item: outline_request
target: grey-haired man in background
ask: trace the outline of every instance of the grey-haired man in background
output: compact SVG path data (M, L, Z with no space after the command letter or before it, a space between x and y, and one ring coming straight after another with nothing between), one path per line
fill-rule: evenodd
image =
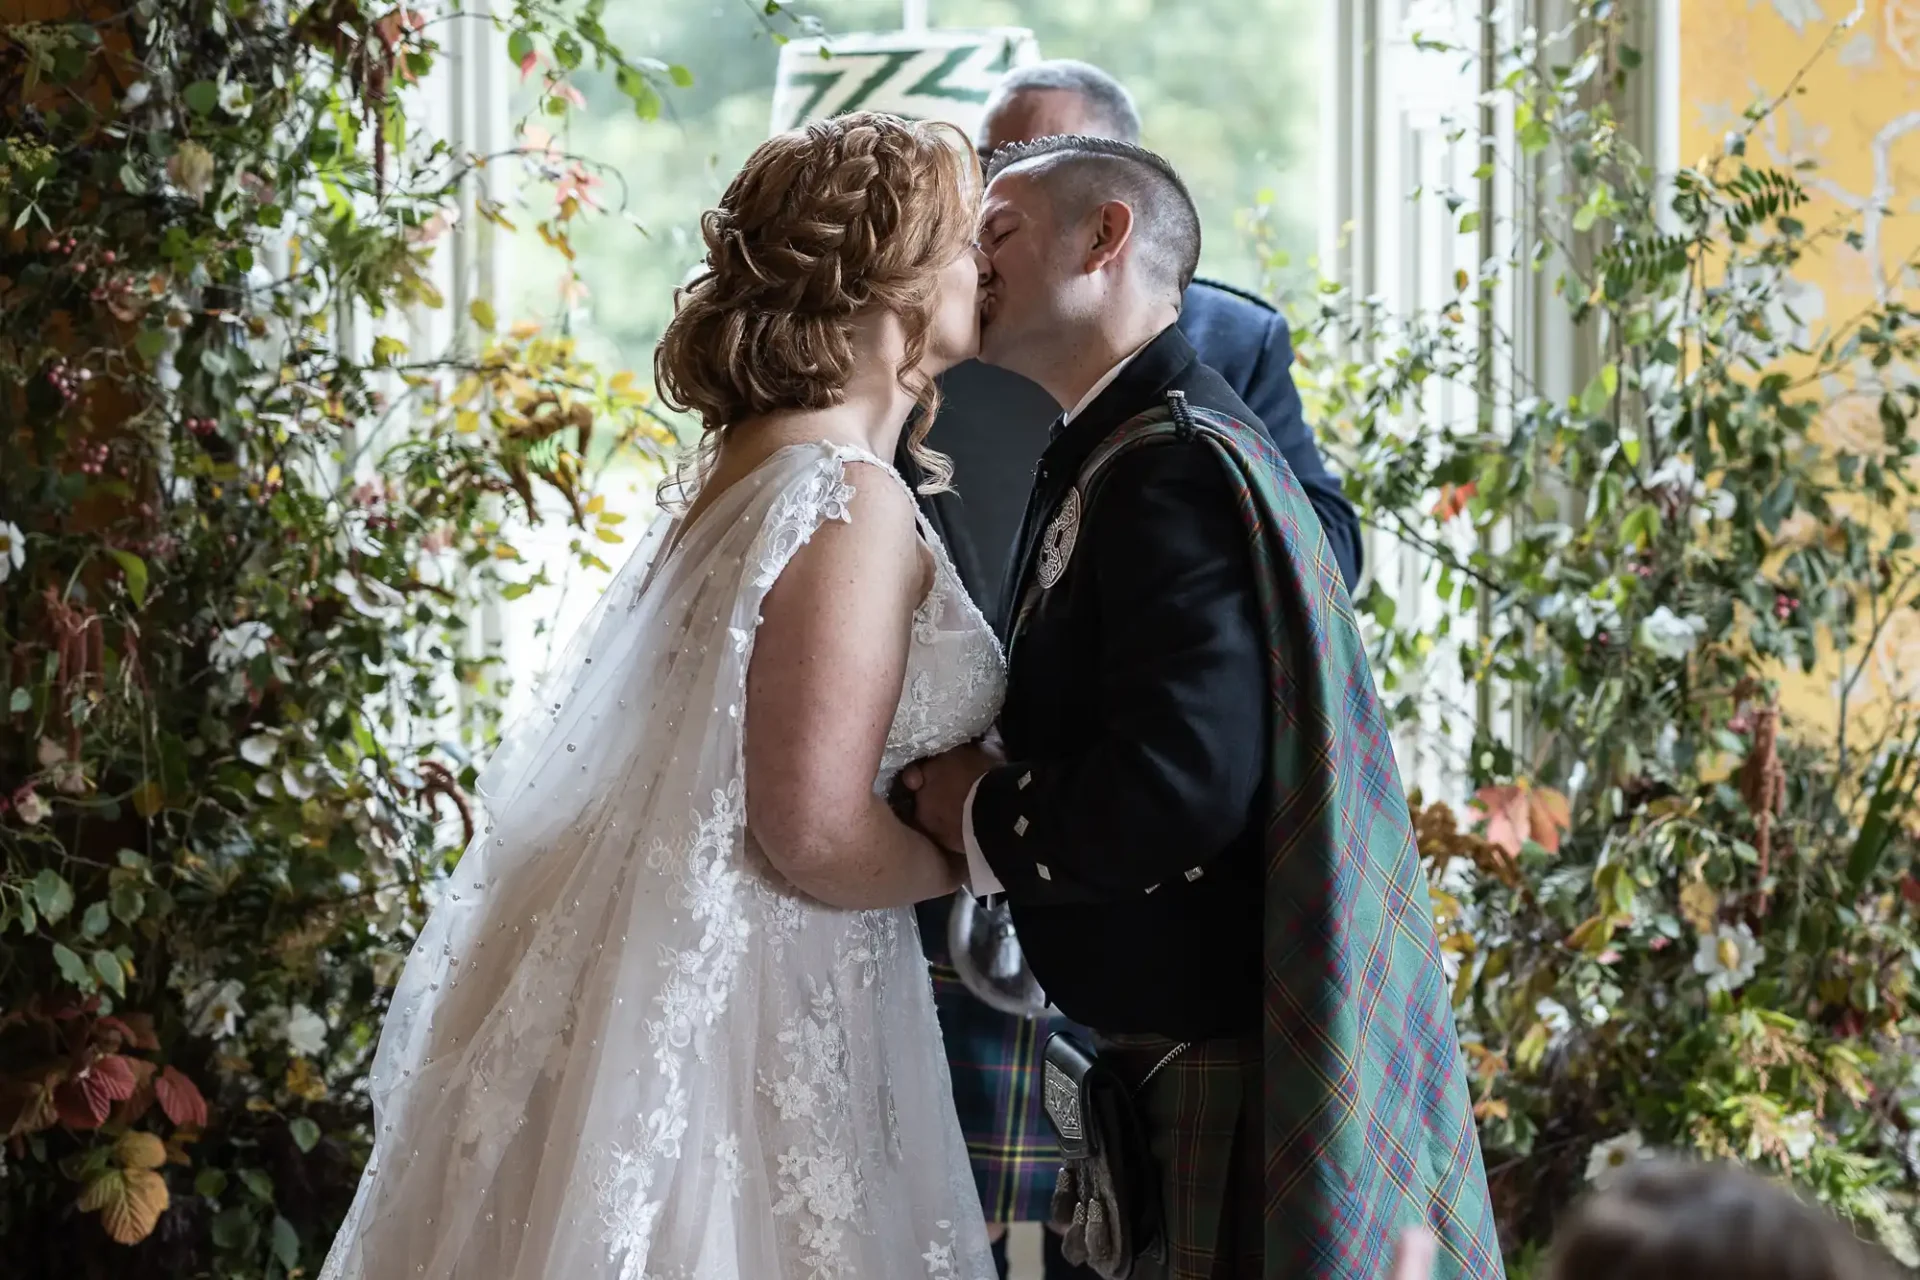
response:
M953 968L946 944L948 905L942 902L921 907L921 931L931 963L958 1109L990 1228L999 1236L1011 1222L1046 1221L1060 1159L1041 1107L1039 1063L1048 1034L1068 1025L1053 1017L1026 1019L991 1008L968 991ZM1032 476L1061 407L1034 383L1008 371L971 361L945 375L943 404L930 443L955 459L957 492L923 500L954 554L967 586L991 618L1007 616L1004 585ZM1177 327L1250 409L1289 465L1320 518L1331 549L1351 587L1361 574L1361 543L1357 517L1314 444L1291 373L1293 354L1287 322L1269 304L1229 286L1198 279L1186 290ZM994 90L975 141L985 161L997 148L1050 135L1081 134L1138 144L1142 126L1132 96L1113 77L1085 62L1054 60L1014 70ZM1045 1255L1047 1280L1094 1275L1066 1264L1050 1234ZM917 478L904 454L901 467L910 480Z

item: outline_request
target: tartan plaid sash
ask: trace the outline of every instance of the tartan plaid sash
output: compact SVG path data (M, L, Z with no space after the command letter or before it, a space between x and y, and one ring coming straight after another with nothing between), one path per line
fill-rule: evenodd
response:
M1269 648L1272 733L1264 953L1265 1275L1293 1280L1377 1280L1388 1273L1395 1244L1404 1228L1422 1222L1438 1237L1435 1280L1500 1278L1504 1273L1463 1062L1432 922L1430 901L1386 722L1343 580L1312 508L1283 460L1262 433L1213 410L1189 406L1177 390L1167 401L1119 427L1081 472L1081 492L1111 457L1153 439L1197 436L1217 452L1245 520Z

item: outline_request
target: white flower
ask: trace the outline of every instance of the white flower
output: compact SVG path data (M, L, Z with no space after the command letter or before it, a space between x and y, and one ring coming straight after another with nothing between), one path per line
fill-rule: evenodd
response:
M67 752L62 745L49 738L43 737L38 743L36 757L41 768L50 770L67 761Z
M1734 991L1752 979L1766 952L1745 924L1724 925L1711 934L1701 936L1694 960L1694 970L1705 977L1708 991Z
M1777 1130L1791 1160L1800 1161L1807 1158L1815 1146L1819 1132L1815 1116L1811 1111L1801 1111L1785 1117Z
M1736 494L1724 489L1714 489L1704 494L1704 503L1693 508L1693 522L1697 525L1705 524L1709 517L1723 521L1730 520L1738 511L1738 500Z
M222 631L215 639L208 655L217 670L230 671L264 652L272 634L271 628L263 621L247 621Z
M6 581L12 571L22 568L25 558L25 536L17 525L9 521L0 521L0 582Z
M1672 487L1691 495L1697 491L1697 471L1689 457L1679 454L1673 454L1666 458L1648 478L1647 484L1649 488L1661 488Z
M1571 1012L1561 1003L1546 996L1536 1002L1535 1013L1549 1032L1553 1040L1557 1041L1571 1030L1573 1023Z
M344 596L356 611L369 618L390 623L396 620L405 603L405 598L398 592L378 581L368 578L360 578L343 569L335 575L331 585Z
M269 766L273 761L278 749L278 734L271 732L264 732L249 736L241 741L238 748L241 758L249 763L262 768Z
M1706 621L1694 615L1678 616L1667 605L1661 605L1641 622L1636 637L1641 647L1657 656L1670 660L1683 660L1689 656L1706 630Z
M307 800L315 794L319 770L311 764L304 764L297 769L291 764L281 770L280 781L285 794L296 800Z
M47 817L51 811L50 807L33 789L27 789L16 797L15 810L22 822L28 825L36 825Z
M244 119L251 113L251 105L248 100L246 86L238 82L223 80L219 85L218 102L221 109L237 119Z
M1651 1154L1638 1130L1629 1130L1615 1137L1596 1144L1590 1151L1585 1171L1586 1181L1597 1187L1605 1188L1619 1172L1630 1164L1650 1158Z
M1665 767L1672 767L1675 753L1679 740L1679 731L1674 723L1668 722L1661 729L1656 737L1654 748L1656 760Z
M199 1036L218 1039L229 1038L235 1034L240 1020L246 1015L239 1000L245 989L239 980L209 980L196 989L188 998L188 1008L193 1011L191 1033Z
M281 1033L289 1047L294 1053L304 1057L314 1057L325 1051L328 1026L324 1019L303 1004L295 1003L292 1007Z

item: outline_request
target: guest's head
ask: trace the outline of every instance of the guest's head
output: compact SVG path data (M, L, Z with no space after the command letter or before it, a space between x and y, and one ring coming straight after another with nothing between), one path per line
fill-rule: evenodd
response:
M1834 1216L1801 1200L1791 1190L1734 1166L1662 1160L1627 1167L1608 1188L1591 1195L1555 1234L1549 1262L1549 1280L1638 1280L1668 1276L1702 1280L1888 1280L1894 1274L1875 1249L1863 1244Z
M1186 186L1166 160L1134 144L1085 135L1060 135L1002 147L993 154L978 241L991 266L982 301L981 358L1030 377L1061 399L1056 381L1089 350L1127 353L1175 321L1198 263L1201 237L1198 213Z
M932 376L976 354L978 339L978 294L985 264L974 245L979 188L978 170L964 136L954 127L859 112L771 137L757 148L700 224L707 255L700 272L676 294L676 308L655 355L656 377L667 404L697 414L710 434L776 410L827 408L846 399L850 381L865 369L888 369L923 408L912 442L917 451L938 399ZM924 453L921 460L936 478L949 473L943 459Z
M1062 59L1031 64L1011 71L998 84L989 99L974 140L985 164L997 148L1055 135L1079 135L1137 144L1141 136L1140 119L1130 92L1108 73L1088 63Z

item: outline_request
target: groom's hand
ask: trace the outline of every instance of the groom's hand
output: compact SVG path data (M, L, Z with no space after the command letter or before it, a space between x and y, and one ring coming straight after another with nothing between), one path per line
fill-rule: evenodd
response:
M963 826L965 803L974 786L983 775L1003 762L997 752L982 744L967 744L907 767L901 776L905 785L915 795L915 810L918 826L931 838L948 850L961 851L965 848Z

